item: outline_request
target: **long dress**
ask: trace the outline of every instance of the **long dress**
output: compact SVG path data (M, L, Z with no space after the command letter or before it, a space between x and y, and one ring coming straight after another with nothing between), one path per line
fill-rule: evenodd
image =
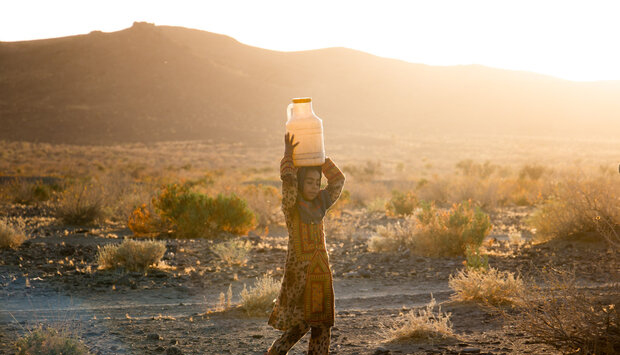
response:
M329 263L329 258L326 248L323 221L315 224L306 224L301 221L299 211L295 208L298 198L298 185L296 171L291 156L285 156L281 162L282 198L282 206L289 235L286 261L280 292L268 322L274 328L285 331L297 325L303 326L334 326L334 296L332 275ZM345 179L344 175L330 159L326 158L321 170L329 182L326 188L321 190L317 198L320 204L329 207L338 199L343 188Z

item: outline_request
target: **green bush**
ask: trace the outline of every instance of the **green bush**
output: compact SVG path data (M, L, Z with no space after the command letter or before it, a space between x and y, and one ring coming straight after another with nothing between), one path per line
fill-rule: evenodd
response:
M421 211L414 217L409 217L396 223L377 227L376 232L368 241L368 249L372 252L393 252L405 247L416 254L432 256L444 256L467 255L468 262L478 267L485 268L485 258L478 253L480 245L491 229L489 216L476 207L472 207L469 201L453 205L450 210L439 209L433 204L423 202Z
M417 205L417 199L412 192L403 193L399 191L394 190L390 199L386 204L386 210L389 215L401 217L413 214Z
M215 232L228 232L236 234L244 234L254 226L255 218L245 201L234 194L226 195L219 195L215 198L196 192L191 191L187 186L175 184L169 184L164 186L160 194L153 199L153 206L162 219L170 225L177 237L188 238L199 238Z
M79 339L70 336L53 328L45 328L39 327L25 336L19 339L15 344L17 350L16 355L85 355L90 354L87 348Z
M465 255L468 248L478 249L492 228L489 216L477 207L472 207L470 202L464 202L459 204L454 204L450 210L440 210L431 203L423 203L421 212L416 216L418 221L416 228L415 248L421 253L433 255Z

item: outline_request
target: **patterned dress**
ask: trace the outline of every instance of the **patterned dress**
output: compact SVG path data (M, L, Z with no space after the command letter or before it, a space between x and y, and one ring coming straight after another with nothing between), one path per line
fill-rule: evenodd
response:
M334 323L334 298L333 283L325 241L323 222L315 224L306 224L301 221L299 212L295 205L298 201L298 185L296 171L291 156L285 156L281 162L282 197L282 209L284 213L289 234L287 255L280 293L268 322L274 328L285 331L294 327L306 328L310 326L332 327ZM319 192L317 203L331 206L339 197L344 185L345 178L343 174L328 157L322 167L322 172L326 176L328 183L327 187Z

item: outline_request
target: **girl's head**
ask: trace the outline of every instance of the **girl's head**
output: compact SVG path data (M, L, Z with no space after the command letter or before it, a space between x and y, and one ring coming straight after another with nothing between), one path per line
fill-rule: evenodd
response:
M300 167L297 172L298 188L304 199L308 200L312 200L316 198L320 190L321 181L322 173L320 166L311 166L307 167Z

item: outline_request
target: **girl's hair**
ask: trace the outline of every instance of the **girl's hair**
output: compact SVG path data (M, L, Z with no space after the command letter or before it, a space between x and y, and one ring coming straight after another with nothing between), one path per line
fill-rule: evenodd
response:
M321 166L304 166L306 167L302 167L298 168L297 173L298 190L303 192L303 187L304 181L309 171L317 171L319 174L319 180L321 180L322 176L322 170Z

